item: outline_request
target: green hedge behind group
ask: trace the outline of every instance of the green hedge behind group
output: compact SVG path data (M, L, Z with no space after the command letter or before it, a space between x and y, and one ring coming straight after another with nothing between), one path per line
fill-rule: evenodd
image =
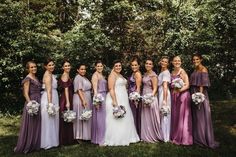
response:
M203 54L204 60L204 64L208 67L210 75L211 83L210 93L211 99L223 99L232 97L232 93L236 93L235 89L236 85L235 81L236 65L236 1L228 0L120 0L0 0L0 112L19 112L22 108L24 101L22 94L21 81L26 76L25 67L25 63L29 60L34 59L38 65L38 77L42 79L43 69L43 63L46 57L50 57L54 59L56 63L56 75L61 73L61 63L64 57L69 59L73 66L71 77L74 77L76 64L83 62L88 64L88 78L93 71L93 64L97 59L101 59L106 65L106 73L109 73L113 59L122 59L124 67L123 73L126 76L130 75L129 62L131 56L139 56L142 62L147 57L151 56L154 60L156 65L156 70L159 59L164 55L172 56L175 55L181 55L183 62L183 66L189 74L193 69L191 61L191 55L196 52Z

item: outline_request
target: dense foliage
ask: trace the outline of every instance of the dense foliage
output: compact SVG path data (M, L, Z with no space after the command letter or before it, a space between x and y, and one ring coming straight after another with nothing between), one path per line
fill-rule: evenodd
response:
M128 73L128 65L130 57L137 54L142 60L148 56L152 56L156 64L162 55L166 55L170 56L180 54L183 60L185 69L190 73L192 69L191 62L191 54L197 51L203 54L205 60L204 64L209 68L212 85L211 89L213 98L226 97L230 97L231 93L235 93L236 51L236 1L227 0L223 1L219 0L110 0L28 0L0 0L0 88L0 111L18 111L23 106L23 99L21 92L21 86L20 82L25 75L24 68L25 62L33 58L37 61L39 68L39 78L42 77L43 70L42 65L45 58L49 56L55 59L58 66L56 73L60 73L60 62L64 57L69 58L74 66L79 62L83 61L89 65L89 75L93 69L92 64L97 58L101 58L109 68L114 58L122 58L125 66L125 73Z

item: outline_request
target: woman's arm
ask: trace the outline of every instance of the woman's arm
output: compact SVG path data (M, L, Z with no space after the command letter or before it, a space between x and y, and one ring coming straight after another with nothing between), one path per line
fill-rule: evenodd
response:
M69 109L70 109L70 105L69 96L69 89L70 88L66 87L64 89L66 101L66 108ZM61 78L63 82L67 82L69 80L68 76L64 75L63 74Z
M207 68L203 66L202 70L200 71L203 72L208 73L208 72ZM204 87L202 86L199 87L199 92L203 93Z
M142 81L142 76L140 72L136 72L134 76L137 89L135 90L139 93L140 93Z
M118 106L116 97L115 88L116 77L111 71L111 73L108 78L108 87L112 100L112 104L113 106L117 106L117 104Z
M163 103L165 103L165 105L166 105L168 93L168 83L169 82L165 81L162 83L163 89Z
M23 84L23 94L25 98L27 103L30 101L29 93L30 81L29 80L27 81Z
M158 83L157 77L153 76L154 77L151 77L152 86L153 90L152 95L156 95L157 91L157 87Z
M180 92L182 92L189 89L189 79L187 73L183 70L180 75L181 78L183 79L184 85L179 91Z
M52 75L46 74L44 76L44 81L47 95L48 101L48 103L52 103Z
M94 96L98 95L97 94L97 90L98 80L98 76L95 74L93 74L92 78L91 82L92 81L93 90L94 92Z

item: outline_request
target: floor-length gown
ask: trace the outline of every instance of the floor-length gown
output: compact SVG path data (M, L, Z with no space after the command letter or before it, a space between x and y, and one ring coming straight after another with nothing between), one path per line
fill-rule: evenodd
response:
M41 118L40 109L37 115L34 115L32 116L28 114L26 108L26 103L23 110L23 112L21 124L20 131L18 139L17 144L14 150L17 153L26 153L31 152L35 150L39 150L40 149L40 145L41 125ZM29 81L30 82L29 89L29 94L30 100L34 100L40 104L40 93L41 85L38 80L34 80L27 76L22 82L22 86L26 81Z
M87 140L91 140L91 131L92 121L91 117L89 120L80 120L79 117L80 117L82 112L85 109L83 108L81 100L77 92L80 90L81 90L84 92L84 96L87 103L87 105L86 109L92 110L92 106L91 89L91 85L90 81L86 78L78 74L75 78L74 81L74 86L73 105L73 110L77 113L77 117L73 124L74 136L75 139Z
M60 114L59 132L59 139L60 145L67 145L72 144L74 143L73 128L73 123L71 122L65 122L62 116L62 112L63 112L67 110L66 105L66 99L65 92L65 88L68 88L68 92L70 104L70 110L73 110L73 102L72 104L73 96L73 83L71 79L70 79L66 82L60 79L58 82L59 87L62 89L60 96L59 102L60 106L60 111L59 116Z
M160 108L162 107L164 91L163 90L163 82L165 81L169 84L171 80L171 78L169 70L164 70L166 71L161 72L158 77L158 88L159 102ZM168 142L170 139L170 133L171 117L171 113L170 113L166 116L165 116L161 114L160 113L161 117L161 125L162 133L164 141L164 142ZM166 105L170 107L171 110L171 98L170 91L171 90L167 89L167 100Z
M147 106L144 104L142 104L141 115L141 140L146 141L144 142L149 142L153 143L158 141L162 141L163 139L161 129L160 117L160 113L157 96L155 94L153 103L149 106ZM152 74L145 74L143 77L143 90L142 94L144 95L147 94L152 93L153 89L151 78L153 77L157 77L156 73L154 72L150 73Z
M59 113L53 116L49 115L47 111L48 99L46 90L45 88L41 96L41 114L42 118L41 129L41 148L48 149L52 147L57 147L59 144ZM52 74L52 86L51 90L52 96L52 103L57 107L59 107L59 99L57 89L57 81L54 74L53 76Z
M191 75L190 80L191 90L191 94L198 92L199 92L199 87L203 85L203 94L205 95L205 99L203 103L201 104L200 109L194 104L192 103L193 124L193 142L201 146L206 146L212 148L217 148L219 143L215 141L214 136L212 121L211 116L211 111L210 107L208 94L207 90L210 85L209 77L207 72L202 72L194 71Z
M103 96L104 100L100 106L98 110L94 105L93 108L92 127L92 137L91 142L95 144L98 144L103 145L104 143L105 133L106 125L105 120L106 122L106 105L105 100L107 92L107 81L103 78L98 80L98 85L97 92Z
M115 89L116 97L118 105L120 105L124 106L126 110L126 115L122 118L118 118L118 119L114 117L113 112L112 99L109 92L107 95L106 100L106 124L105 141L105 145L112 146L123 146L131 144L129 143L134 143L139 141L139 137L136 131L136 130L132 114L129 103L127 90L126 88L127 80L122 77L118 77L116 80L115 85Z
M141 101L139 102L136 103L138 104L134 104L134 102L130 101L130 105L132 112L136 128L137 132L140 137L141 134ZM129 85L128 92L131 93L136 91L137 89L135 81L133 74L129 79Z
M170 107L172 108L171 113L171 129L170 138L172 143L179 145L191 145L193 144L192 129L192 120L191 103L191 99L190 94L188 90L186 90L182 92L175 92L173 88L171 91L172 106ZM171 78L173 80L181 77L178 75L172 75Z

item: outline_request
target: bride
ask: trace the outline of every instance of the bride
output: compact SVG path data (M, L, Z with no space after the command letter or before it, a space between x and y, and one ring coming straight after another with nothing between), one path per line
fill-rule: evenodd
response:
M127 81L120 73L122 69L121 63L118 59L113 62L113 69L109 76L108 80L108 84L109 92L106 97L106 126L105 139L105 143L103 144L110 146L120 146L129 145L130 143L134 143L139 141L139 137L137 134L136 129L134 124L134 120L132 114L129 103L127 91L126 87ZM123 118L115 118L113 114L113 109L118 106L120 106L120 105L124 106L126 110L126 113Z

